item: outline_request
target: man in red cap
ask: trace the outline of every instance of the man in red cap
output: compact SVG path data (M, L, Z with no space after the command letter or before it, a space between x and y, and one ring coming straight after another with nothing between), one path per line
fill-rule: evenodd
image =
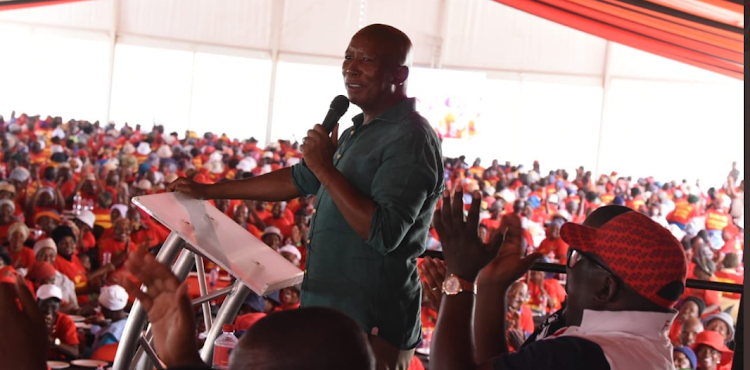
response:
M625 369L637 365L641 369L672 369L672 346L666 334L677 313L673 308L685 287L687 263L683 248L669 231L652 221L649 217L624 207L612 206L602 207L591 213L583 225L566 223L561 230L561 236L570 246L567 267L567 286L568 298L566 307L555 315L563 324L561 329L549 333L549 325L530 339L516 353L508 353L503 320L505 308L502 292L529 270L531 264L541 256L535 254L522 258L520 219L510 214L503 219L501 231L488 245L478 239L477 230L480 196L475 194L470 212L465 222L461 207L463 195L459 190L452 199L445 193L442 208L435 213L434 222L442 243L447 269L443 288L444 296L432 344L431 369ZM475 322L472 322L475 298L477 302ZM476 354L472 343L476 337Z

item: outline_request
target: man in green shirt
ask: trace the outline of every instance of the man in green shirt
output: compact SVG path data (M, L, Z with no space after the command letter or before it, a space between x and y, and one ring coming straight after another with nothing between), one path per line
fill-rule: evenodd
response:
M202 199L228 198L279 201L315 194L316 200L307 241L308 248L305 276L301 292L301 306L326 306L338 309L352 317L368 335L380 369L406 369L420 338L421 287L415 261L424 250L433 212L444 186L442 155L438 137L425 119L415 111L415 100L407 97L406 86L411 60L411 40L399 30L386 25L371 25L355 33L346 50L341 72L350 101L361 108L363 113L353 118L354 125L339 136L337 126L331 136L319 125L308 131L301 148L305 156L303 163L254 178L209 185L199 184L183 178L172 183L169 188Z

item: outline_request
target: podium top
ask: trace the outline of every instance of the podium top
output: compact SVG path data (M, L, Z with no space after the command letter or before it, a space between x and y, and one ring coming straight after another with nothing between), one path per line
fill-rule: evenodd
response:
M191 198L182 193L169 193L134 197L132 202L184 239L193 251L209 259L233 275L256 293L262 296L286 287L301 283L303 278L303 272L208 202Z

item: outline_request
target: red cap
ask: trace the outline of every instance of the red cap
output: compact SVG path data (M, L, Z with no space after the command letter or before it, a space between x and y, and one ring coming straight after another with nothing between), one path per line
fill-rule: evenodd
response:
M233 332L235 331L235 327L234 324L224 324L222 327L222 331L225 332Z
M714 348L722 353L721 362L723 364L728 363L732 360L734 352L725 345L723 336L717 332L708 330L705 330L698 334L694 343L690 346L693 351L697 353L697 348L701 345L705 345Z
M569 223L564 224L560 232L561 238L572 248L583 252L596 254L620 279L642 296L662 307L672 308L680 297L665 298L657 294L669 284L679 281L685 286L687 271L687 261L683 247L668 230L639 212L629 211L613 217L597 229L577 224Z

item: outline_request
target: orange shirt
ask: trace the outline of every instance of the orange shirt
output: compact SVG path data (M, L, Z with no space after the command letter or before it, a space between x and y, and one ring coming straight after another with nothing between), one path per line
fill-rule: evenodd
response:
M698 209L693 205L686 202L681 202L675 205L675 209L667 215L667 221L679 223L684 225L688 223L692 218L699 215Z
M744 275L735 270L727 269L723 269L715 272L715 280L719 282L723 282L733 284L744 284ZM742 295L738 293L734 293L722 292L722 296L726 298L733 299L741 299Z
M731 216L722 210L721 211L713 209L711 209L706 212L706 218L705 225L707 230L722 230L728 226L732 224Z
M615 197L616 196L612 193L605 193L600 196L600 200L601 200L603 204L611 204Z
M626 206L636 211L639 211L645 208L645 202L642 198L641 196L637 196L637 197L631 200L627 201Z
M13 263L15 265L22 268L29 268L33 265L36 260L36 257L33 249L26 247L22 247L19 252L15 252L9 251L10 256Z

